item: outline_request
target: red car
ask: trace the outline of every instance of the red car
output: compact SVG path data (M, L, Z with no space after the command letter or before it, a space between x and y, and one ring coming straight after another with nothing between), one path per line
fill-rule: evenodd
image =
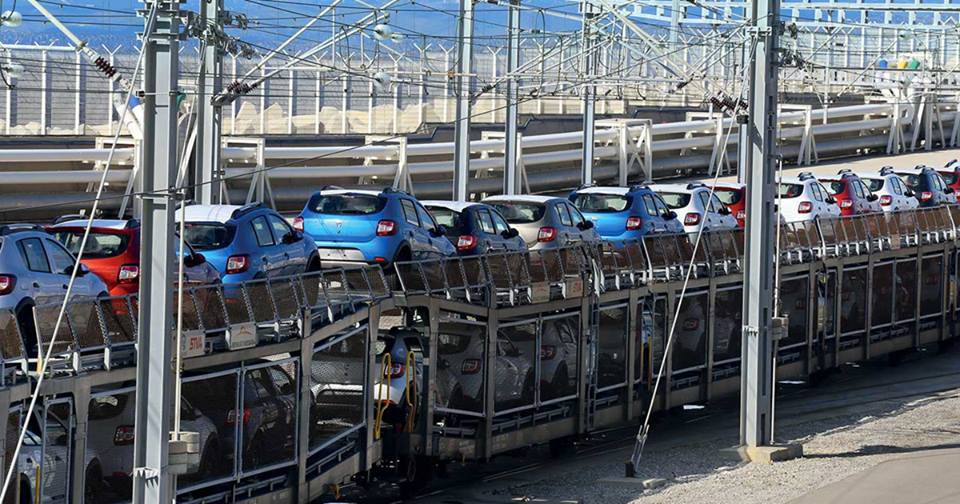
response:
M946 163L944 168L936 170L942 177L947 186L953 189L953 191L957 198L957 201L960 202L960 160L955 159Z
M718 199L730 210L731 214L735 217L740 228L745 227L746 209L746 190L744 184L734 183L717 184L714 188L714 192Z
M140 223L134 219L126 220L94 219L81 262L106 283L111 297L137 293L139 286L140 264ZM56 223L46 228L52 235L74 254L78 253L87 222L85 219L71 219ZM205 261L205 257L189 248L190 255L185 263L184 274L188 283L204 284L218 282L219 276L216 269Z
M841 211L841 216L847 216L878 212L882 211L878 196L874 195L860 178L849 170L845 169L839 171L836 177L823 177L819 179L822 184L834 198Z

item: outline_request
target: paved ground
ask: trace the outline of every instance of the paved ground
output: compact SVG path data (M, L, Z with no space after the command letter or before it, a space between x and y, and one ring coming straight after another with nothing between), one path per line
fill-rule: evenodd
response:
M960 351L926 357L894 367L878 362L845 366L841 373L817 388L782 384L777 409L777 439L804 443L805 458L768 466L740 464L725 449L737 444L737 401L709 405L706 409L664 419L655 425L638 473L641 478L666 478L666 487L646 492L638 485L620 483L624 462L629 456L636 427L610 432L588 443L576 456L557 459L535 449L524 458L503 457L494 463L507 467L469 466L453 470L446 488L417 501L435 504L531 502L577 502L586 504L651 503L769 504L790 502L823 488L797 504L830 503L834 495L843 496L843 504L900 502L876 499L870 494L847 494L847 489L828 485L853 477L842 484L872 488L877 479L907 490L895 480L913 478L918 464L928 468L922 480L912 480L919 486L945 490L944 480L960 486ZM960 502L960 497L933 492L929 498L946 498L938 502ZM903 457L933 457L923 461L899 462ZM926 502L918 490L912 503Z

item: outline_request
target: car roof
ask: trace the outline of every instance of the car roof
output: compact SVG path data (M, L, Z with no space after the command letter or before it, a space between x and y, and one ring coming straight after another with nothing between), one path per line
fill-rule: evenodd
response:
M630 188L615 186L593 186L575 190L576 193L585 194L600 194L621 195L625 195L636 190L632 187Z
M652 184L648 187L657 192L669 192L691 194L695 191L702 188L706 188L707 187L698 185L690 188L690 184Z
M556 200L564 201L564 198L553 196L531 195L497 195L484 198L483 202L522 202L547 203Z
M916 167L904 168L895 168L894 171L896 173L901 173L920 174L926 169L932 169L931 167L925 166L914 166Z
M96 228L118 230L122 230L127 229L130 225L130 221L125 219L94 219L92 222L91 227ZM51 226L51 228L63 228L86 227L88 221L85 219L74 219L72 220L64 221Z
M802 179L798 177L783 177L780 181L780 183L785 183L803 185L808 182L819 182L819 179Z
M471 206L482 205L481 203L473 202L467 202L443 200L420 200L421 204L426 207L439 207L458 212L462 212Z
M713 185L715 189L734 189L741 190L745 189L746 185L741 183L733 182L719 182Z
M322 195L331 195L354 194L370 195L375 196L380 196L385 191L379 190L351 189L329 189L317 192Z
M184 210L184 217L186 222L218 222L225 223L231 220L234 212L244 207L237 205L188 205ZM181 214L178 210L176 214L178 221Z

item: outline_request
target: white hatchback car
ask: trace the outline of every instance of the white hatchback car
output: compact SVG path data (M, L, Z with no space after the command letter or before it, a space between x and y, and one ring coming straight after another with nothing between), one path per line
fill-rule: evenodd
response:
M841 211L835 200L821 183L812 174L804 172L797 177L786 177L781 180L779 190L779 202L782 222L797 222L814 220L819 217L840 217Z
M914 209L919 207L919 202L912 191L894 171L893 167L885 166L877 172L866 172L857 174L872 192L878 196L881 209L885 212Z
M685 233L697 233L702 226L706 232L721 229L733 229L738 227L737 219L715 194L711 195L711 189L702 183L693 183L689 184L653 184L648 186L660 195L668 207L677 214L677 218L683 223Z

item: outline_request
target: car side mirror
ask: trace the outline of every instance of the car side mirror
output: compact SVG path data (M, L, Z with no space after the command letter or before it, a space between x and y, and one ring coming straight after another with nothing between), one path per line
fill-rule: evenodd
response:
M871 202L876 201L880 198L875 194L870 194L869 196L868 194L867 200Z
M731 213L730 209L724 206L725 207L720 207L719 211L717 212L721 215L727 216L725 215L730 215Z
M446 233L446 227L442 225L437 225L437 226L433 228L430 232L431 236L437 237L444 236Z
M678 217L677 213L673 211L669 211L663 215L663 218L670 220L675 219Z
M87 275L90 271L89 267L86 264L80 263L79 267L77 270L77 276L80 277ZM74 266L69 266L65 268L62 274L67 275L72 275Z
M836 204L837 202L835 198L831 196L827 196L826 200L824 200L828 203L832 204Z
M519 236L519 231L518 231L514 228L507 228L509 229L503 231L501 234L502 237L506 239L510 239Z
M913 197L915 196L915 192L913 190L909 189L907 189L904 193L905 196L909 197Z
M303 234L298 231L291 231L283 236L282 241L286 244L291 244L299 241L303 239Z
M954 193L955 192L953 188L949 187L948 186L945 190L945 193L950 194Z
M195 267L206 263L206 259L204 255L200 253L195 253L185 258L184 264L188 267Z
M577 226L580 230L584 231L586 230L593 229L594 225L592 221L585 220L580 222Z

